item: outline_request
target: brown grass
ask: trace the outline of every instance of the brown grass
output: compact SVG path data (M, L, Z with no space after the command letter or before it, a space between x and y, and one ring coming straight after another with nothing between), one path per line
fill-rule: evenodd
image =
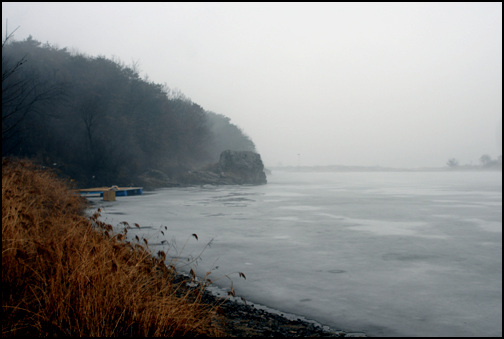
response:
M200 336L222 336L222 317L217 313L218 305L208 305L201 302L202 291L187 289L185 283L175 283L176 272L164 263L166 253L160 252L155 258L143 245L123 242L124 233L114 234L110 225L99 222L96 214L91 219L84 217L85 201L71 192L65 182L25 161L17 161L2 159L2 336L24 335L45 336L177 336L181 335Z

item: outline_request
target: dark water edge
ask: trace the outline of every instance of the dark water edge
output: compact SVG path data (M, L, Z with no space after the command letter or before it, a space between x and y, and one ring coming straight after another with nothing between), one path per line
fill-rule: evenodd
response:
M219 305L221 315L225 317L224 330L228 336L235 337L369 337L363 332L352 332L341 330L336 330L312 320L305 319L304 317L291 314L284 314L279 311L247 301L243 301L239 298L231 297L222 302L223 296L212 292L206 289L202 297L202 302L206 304L215 305ZM184 279L191 288L199 288L189 276L184 274L179 274L179 279Z
M346 337L368 337L363 333L346 332L342 330L333 330L328 327L313 322L309 322L300 318L292 320L282 315L259 309L251 305L242 304L235 301L228 300L220 306L223 310L226 318L226 327L230 336L243 337Z

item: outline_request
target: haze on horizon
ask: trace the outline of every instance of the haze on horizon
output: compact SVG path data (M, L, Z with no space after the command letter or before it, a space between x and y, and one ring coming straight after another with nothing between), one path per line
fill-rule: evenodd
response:
M397 167L444 167L449 158L455 158L462 164L476 164L484 153L496 159L502 152L502 3L172 3L54 3L2 2L2 36L18 27L13 37L20 41L30 36L39 41L91 56L101 55L131 65L138 64L142 75L153 81L178 90L205 109L227 116L253 140L266 166L291 165L343 165Z

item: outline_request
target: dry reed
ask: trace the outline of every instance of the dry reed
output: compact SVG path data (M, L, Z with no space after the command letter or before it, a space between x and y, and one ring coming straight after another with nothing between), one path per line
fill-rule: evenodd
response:
M84 217L85 200L70 191L68 185L51 173L39 168L27 161L2 159L2 336L24 335L31 336L184 336L223 336L222 317L218 312L218 305L208 305L201 301L201 290L186 289L187 283L176 283L176 273L171 265L166 266L164 262L166 255L163 251L156 258L143 245L124 242L126 232L114 234L110 225L98 221L99 213L90 218Z

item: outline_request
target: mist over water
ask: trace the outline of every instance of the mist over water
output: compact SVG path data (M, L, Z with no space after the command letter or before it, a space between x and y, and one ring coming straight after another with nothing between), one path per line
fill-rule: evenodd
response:
M162 189L142 196L120 197L114 202L96 201L103 207L102 220L115 225L122 221L139 224L144 227L129 229L128 236L130 240L136 236L148 238L150 248L155 252L162 249L173 255L180 255L180 265L186 258L197 257L201 252L201 260L192 266L200 276L211 270L210 278L222 289L228 288L231 281L223 276L229 274L237 294L252 302L315 320L336 329L362 331L373 336L502 336L502 172L288 172L274 171L268 178L268 184L261 186L211 186ZM236 272L243 272L247 279L240 278ZM200 240L191 236L195 232Z
M339 164L404 168L440 167L453 157L462 165L475 164L484 153L495 159L502 154L502 130L496 130L502 123L502 2L420 2L406 3L300 2L287 5L281 3L169 2L125 2L120 5L110 2L2 2L2 36L15 31L16 41L28 38L94 57L104 56L135 68L141 77L182 94L204 109L226 116L252 139L265 164L276 166L317 166ZM48 79L66 72L57 66ZM32 57L25 66L40 62L40 58ZM121 101L114 97L112 107ZM152 110L142 107L144 115ZM130 105L124 111L131 111L134 107Z

